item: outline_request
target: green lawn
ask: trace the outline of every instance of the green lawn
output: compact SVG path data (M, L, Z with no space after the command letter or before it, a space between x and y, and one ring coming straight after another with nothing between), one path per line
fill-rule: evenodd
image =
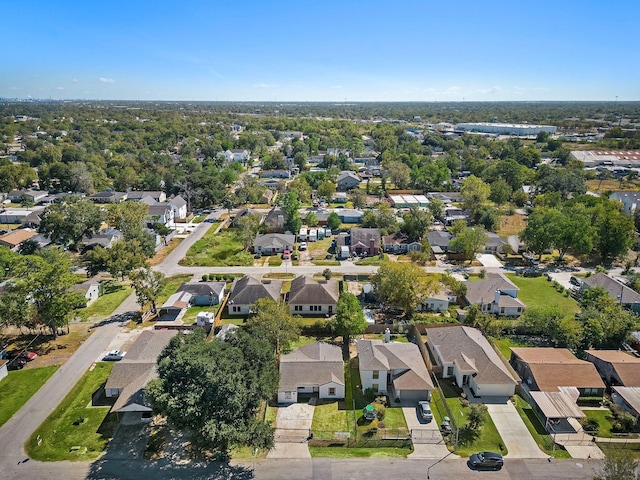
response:
M330 260L313 260L312 263L317 266L339 266L342 264L338 261Z
M519 396L515 396L515 405L518 412L530 433L536 442L539 448L549 455L552 455L556 458L571 458L570 454L560 446L553 447L553 439L545 429L536 416L531 406L523 399Z
M8 376L0 381L0 421L0 426L7 422L39 389L55 372L59 366L48 366L50 367L32 368L9 372Z
M233 230L223 230L216 234L214 233L215 229L210 229L201 239L194 243L185 256L178 264L185 266L252 266L254 260L252 255L244 250L244 246Z
M570 297L566 297L554 289L551 282L547 280L545 276L535 277L525 277L509 274L508 278L520 289L518 293L518 298L524 302L529 308L538 307L545 307L549 305L553 305L559 307L567 316L572 315L578 311L578 306L575 300Z
M191 222L196 224L200 223L205 219L207 215L200 215L195 217L194 217Z
M595 410L585 409L584 412L589 419L593 419L597 421L599 426L597 437L610 438L614 437L611 431L613 427L612 423L613 419L612 413L608 410Z
M389 256L385 253L381 259L378 255L365 258L355 263L358 265L372 265L377 266L382 265L385 263L389 262Z
M113 312L132 292L132 288L127 285L118 284L111 287L110 292L104 294L100 297L91 305L78 311L80 315L88 320L99 319L103 319L110 316Z
M192 324L196 322L197 315L201 312L212 312L217 313L221 305L214 305L212 306L193 306L188 308L183 317L183 323L186 325Z
M353 416L351 410L346 410L343 402L334 401L329 403L321 403L315 406L312 425L312 431L353 431Z
M531 346L524 342L520 342L515 339L511 337L505 337L498 339L492 339L492 341L507 360L511 359L511 353L510 348L514 347L524 347Z
M494 451L506 455L507 450L489 414L487 414L485 423L482 427L478 436L475 438L465 436L463 428L467 422L467 416L470 411L470 407L464 407L460 401L459 392L451 383L451 379L446 379L441 382L442 389L445 396L445 400L451 412L456 426L461 429L458 446L455 453L461 456L468 456L477 451Z
M191 280L193 276L188 274L180 274L182 275L177 275L167 278L165 285L159 295L156 304L157 302L158 307L162 305L172 294L176 293L177 290L182 284Z
M382 447L370 448L355 448L333 447L318 447L310 446L309 450L312 457L341 458L405 458L412 453L412 450L408 448L386 448Z
M97 459L102 453L113 431L113 418L106 418L110 407L91 407L92 396L106 381L114 363L101 362L95 365L94 370L86 372L55 410L33 434L26 444L26 451L31 458L41 461L85 460L89 461ZM43 442L38 446L39 438Z

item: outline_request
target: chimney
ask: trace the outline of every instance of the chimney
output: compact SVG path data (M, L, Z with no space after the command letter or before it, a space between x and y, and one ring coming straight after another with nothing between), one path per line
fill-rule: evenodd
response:
M369 242L369 255L375 255L375 241L372 237Z
M501 292L498 288L498 290L496 290L494 299L494 303L497 305L499 304L500 294L501 296Z
M385 334L385 343L390 343L390 332L389 328L386 328L384 332Z

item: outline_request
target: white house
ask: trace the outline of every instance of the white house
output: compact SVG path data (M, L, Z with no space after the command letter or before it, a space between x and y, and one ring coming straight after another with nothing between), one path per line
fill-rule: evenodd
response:
M288 302L291 313L301 315L316 315L320 314L327 315L332 315L336 310L339 297L339 288L336 280L330 280L318 282L307 276L299 276L292 281L290 291L288 295Z
M173 210L174 214L174 219L182 219L186 218L188 212L187 209L187 202L179 195L172 198L167 202Z
M8 376L8 370L7 365L8 361L6 360L0 360L0 381L7 376Z
M278 389L278 403L289 404L297 402L299 394L310 395L317 395L319 399L343 399L345 395L344 364L342 358L342 352L340 347L322 342L316 342L301 347L288 354L282 356L280 360L280 381Z
M623 205L624 209L626 213L631 213L636 210L637 207L640 203L640 192L619 192L613 192L608 198L620 201Z
M80 284L77 284L71 287L72 290L80 292L86 300L86 306L88 306L95 302L102 294L102 290L100 282L97 278L92 278Z
M379 340L358 340L357 345L362 392L371 389L376 393L388 395L393 399L397 398L403 401L413 401L430 400L431 394L434 388L424 360L417 345L411 343L389 342L384 343Z
M227 150L224 152L220 152L218 155L225 157L227 163L235 162L244 163L250 158L250 153L248 150L240 149L233 149L231 150Z
M446 288L441 288L440 290L422 301L415 310L419 311L438 312L446 311L451 303L455 303L457 299L456 295Z
M252 306L259 298L270 298L277 302L280 298L280 294L282 287L282 281L276 280L271 280L263 282L253 277L246 276L235 281L227 305L229 315L249 315Z
M469 388L475 397L492 396L513 396L518 381L515 375L478 329L464 326L427 328L428 345L438 366L442 368L442 379L454 378L457 385L461 388Z

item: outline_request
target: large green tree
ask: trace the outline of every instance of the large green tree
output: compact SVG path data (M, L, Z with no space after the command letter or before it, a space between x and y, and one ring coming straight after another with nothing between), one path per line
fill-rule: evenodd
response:
M300 334L300 328L298 322L289 311L288 305L283 303L277 303L273 300L269 298L261 298L255 302L251 309L253 312L247 320L246 325L250 332L258 338L266 339L273 347L277 356L283 350L287 350L291 342L297 340Z
M337 305L336 314L336 334L343 336L343 351L348 353L348 349L351 337L362 334L366 330L367 326L363 310L357 298L354 294L345 291L340 297Z
M157 300L162 290L166 283L166 277L160 272L154 271L149 267L134 270L129 275L130 280L136 294L137 302L142 309L149 304L150 310L153 314L157 314Z
M408 212L404 214L403 219L404 220L400 227L401 231L412 239L417 240L421 239L425 234L433 222L433 218L430 212L423 210L421 210L416 206L410 208Z
M372 279L372 281L378 296L382 302L387 305L401 308L407 315L411 315L420 303L438 290L438 283L436 277L432 276L427 276L424 270L417 265L412 263L398 263L390 262L382 265Z
M300 201L298 199L298 195L296 190L292 190L278 197L278 202L283 212L285 219L285 229L295 234L300 230L302 223L300 217L299 209L301 205Z
M487 203L491 190L490 186L479 178L471 174L465 181L460 191L462 198L464 208L473 212L480 208Z
M90 237L99 230L102 222L102 214L100 208L91 201L80 197L69 196L61 198L60 202L46 207L42 214L39 231L49 237L53 243L64 246L70 245L75 250L84 236Z
M487 243L488 237L486 232L483 227L479 226L467 228L458 234L456 236L450 243L450 249L464 254L465 257L471 262L475 256L475 254L480 252Z
M278 386L278 370L272 347L268 342L240 329L228 336L224 342L205 342L205 333L198 328L190 335L176 335L160 355L158 361L158 379L151 381L145 390L155 412L165 415L170 424L179 430L188 432L194 447L225 452L235 446L247 446L260 449L270 449L274 443L273 427L258 418L257 409L265 402L273 398Z

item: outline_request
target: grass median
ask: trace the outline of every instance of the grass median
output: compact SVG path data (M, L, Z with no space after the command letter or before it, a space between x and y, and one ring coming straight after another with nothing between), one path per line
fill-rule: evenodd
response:
M90 461L99 458L105 448L115 429L116 423L115 415L107 417L110 407L95 407L91 405L93 395L106 381L113 367L113 363L97 363L94 369L85 373L54 411L33 434L25 446L28 455L35 460L44 461Z

